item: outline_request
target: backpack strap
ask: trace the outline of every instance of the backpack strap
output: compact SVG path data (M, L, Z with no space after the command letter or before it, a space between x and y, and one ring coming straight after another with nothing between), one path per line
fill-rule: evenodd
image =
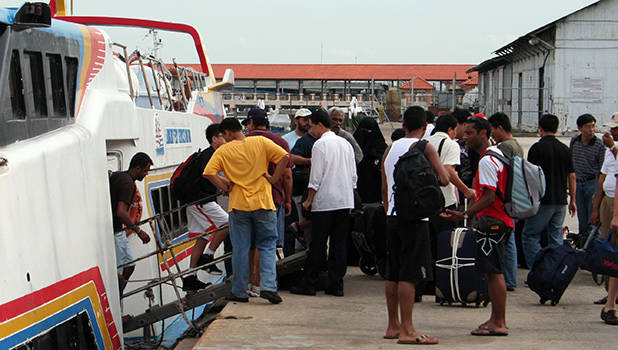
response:
M429 143L427 142L429 141L422 139L412 144L408 150L409 151L416 147L419 147L419 150L423 153L424 153L426 145Z
M494 151L490 151L492 150L488 151L483 155L483 157L487 156L491 156L496 158L501 161L504 165L509 166L510 166L510 160L509 158Z
M496 158L500 161L506 166L510 166L510 160L509 158L494 151L490 150L485 153L481 158L487 156L491 156ZM503 193L497 187L496 189L496 193L503 202L505 201L505 197Z
M446 140L446 138L443 138L440 143L437 151L439 156L441 156L441 151Z

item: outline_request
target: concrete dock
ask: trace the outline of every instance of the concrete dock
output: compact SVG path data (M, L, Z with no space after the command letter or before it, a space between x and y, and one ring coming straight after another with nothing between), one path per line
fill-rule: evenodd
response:
M386 309L383 291L385 282L377 276L366 276L358 268L350 267L345 279L345 297L329 296L319 292L317 296L298 296L282 290L283 303L274 306L259 298L251 298L249 303L229 303L192 348L201 350L210 349L398 349L402 347L393 340L382 339L386 325ZM440 344L432 348L455 349L496 348L511 349L618 349L618 328L604 324L599 317L601 307L591 302L604 295L604 290L593 282L590 273L583 271L579 272L557 306L540 305L536 294L528 289L523 282L528 271L520 268L518 289L508 293L507 318L510 334L506 337L477 337L469 335L470 331L488 318L491 305L486 308L451 306L441 306L433 302L433 296L424 296L423 302L415 305L414 314L415 325L419 331L439 338Z

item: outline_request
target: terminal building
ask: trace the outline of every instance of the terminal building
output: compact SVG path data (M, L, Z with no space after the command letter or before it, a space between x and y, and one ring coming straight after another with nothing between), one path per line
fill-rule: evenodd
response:
M537 131L538 120L543 113L555 114L560 119L560 131L577 131L576 120L581 114L588 113L596 116L598 126L607 121L613 112L618 111L618 72L616 60L618 56L618 0L601 0L521 36L517 39L494 51L496 56L481 63L467 72L479 72L479 111L488 115L499 111L504 112L511 117L513 125L520 131Z
M321 105L326 108L333 106L348 107L353 100L369 114L377 113L377 107L385 105L388 89L399 88L401 92L401 106L420 105L435 112L452 108L453 94L457 105L473 108L476 100L477 72L468 72L474 65L410 64L389 65L385 64L213 64L216 79L221 79L226 69L235 70L235 87L224 94L224 102L230 115L241 115L246 114L247 109L257 105L258 101L263 100L267 108L276 109L286 113L301 107ZM195 65L194 69L199 71L199 66Z

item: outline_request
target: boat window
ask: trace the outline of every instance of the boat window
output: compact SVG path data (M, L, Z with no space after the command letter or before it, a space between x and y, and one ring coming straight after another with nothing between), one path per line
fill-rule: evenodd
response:
M32 85L32 89L34 104L34 113L35 117L47 117L47 107L45 83L43 69L42 55L40 52L24 51L25 56L28 57Z
M78 62L77 58L73 57L65 57L66 67L66 81L67 91L69 99L69 105L70 117L75 117L75 102L76 98L77 76Z
M155 213L152 214L164 213L168 213L163 216L167 223L172 238L175 238L185 233L187 226L186 210L170 212L172 210L177 209L181 206L179 201L173 199L168 186L163 186L151 190L151 195Z
M75 349L94 350L98 348L90 320L88 315L85 311L78 314L72 318L56 326L50 330L14 348L14 350L28 350L32 349L41 350L64 349Z
M53 111L53 115L57 117L66 117L66 103L64 85L62 64L62 60L60 55L56 54L47 54L49 65L52 93Z
M10 95L11 103L13 114L13 119L25 119L26 114L24 97L22 76L19 51L13 49L11 58L9 79Z

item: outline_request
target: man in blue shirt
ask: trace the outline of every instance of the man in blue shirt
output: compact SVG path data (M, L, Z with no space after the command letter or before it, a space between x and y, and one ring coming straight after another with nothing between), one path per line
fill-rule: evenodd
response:
M289 149L293 148L297 140L299 139L307 133L309 129L309 120L308 118L312 112L306 108L302 108L296 111L294 119L295 129L281 137L288 143Z

